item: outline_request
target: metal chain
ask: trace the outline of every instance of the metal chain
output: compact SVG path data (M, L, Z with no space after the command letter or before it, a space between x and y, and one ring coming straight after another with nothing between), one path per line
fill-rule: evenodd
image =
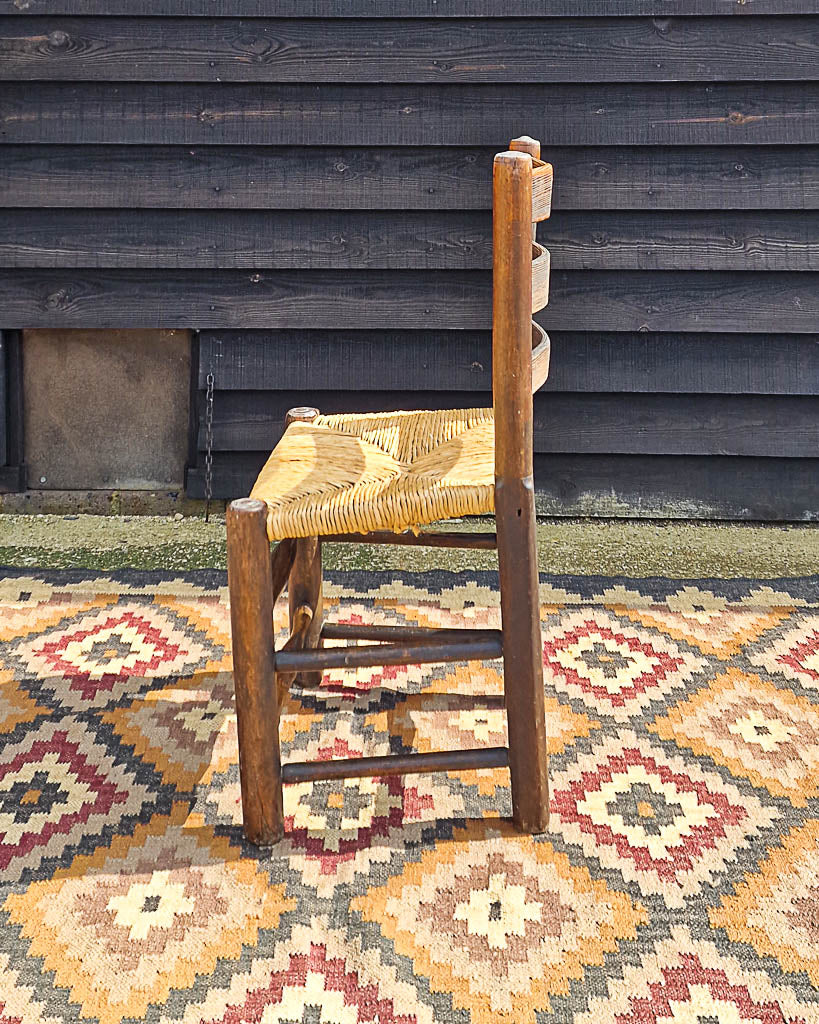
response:
M206 408L205 412L206 434L205 477L206 504L205 517L205 522L209 521L210 504L212 499L213 483L213 419L214 385L215 378L213 372L208 372L206 379Z

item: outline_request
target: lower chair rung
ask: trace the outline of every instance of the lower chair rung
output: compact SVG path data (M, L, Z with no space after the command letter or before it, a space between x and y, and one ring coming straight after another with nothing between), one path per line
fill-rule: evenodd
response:
M275 669L277 673L293 673L340 668L351 668L480 660L490 660L500 658L503 652L503 638L500 630L470 631L471 637L464 640L450 640L401 644L385 643L359 647L335 647L296 651L283 651L275 653Z
M508 767L508 747L488 747L475 749L355 758L316 762L292 762L282 765L282 782L287 783L310 782L357 777L402 775L430 772L468 770Z
M423 627L371 624L354 624L326 622L322 626L321 635L323 639L376 641L384 643L412 643L441 641L447 643L485 639L488 632L495 633L484 629Z
M483 550L497 550L497 535L493 532L470 533L442 532L410 532L396 533L388 531L374 531L367 534L326 534L321 537L322 542L334 542L364 544L381 544Z

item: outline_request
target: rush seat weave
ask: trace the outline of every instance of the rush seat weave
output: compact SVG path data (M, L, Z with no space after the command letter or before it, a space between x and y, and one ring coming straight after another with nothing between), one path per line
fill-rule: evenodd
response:
M310 422L291 422L261 472L250 495L268 504L267 527L270 541L340 533L364 533L381 530L403 531L453 516L491 513L494 509L494 422L492 409L460 409L450 410L323 415Z

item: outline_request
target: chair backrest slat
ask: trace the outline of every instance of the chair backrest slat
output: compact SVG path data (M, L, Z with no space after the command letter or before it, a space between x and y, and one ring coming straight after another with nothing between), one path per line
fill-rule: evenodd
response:
M533 241L532 282L533 293L532 302L532 313L536 313L548 304L550 276L550 252L538 243Z
M529 136L522 136L510 141L510 151L528 153L533 159L532 182L532 205L533 239L535 238L536 224L550 217L551 209L553 170L552 165L541 160L541 149L540 142Z

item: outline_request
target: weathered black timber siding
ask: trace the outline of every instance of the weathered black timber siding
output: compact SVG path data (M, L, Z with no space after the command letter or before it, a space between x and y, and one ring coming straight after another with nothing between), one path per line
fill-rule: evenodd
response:
M283 0L182 0L174 4L115 0L0 0L0 327L190 327L199 331L200 385L214 372L214 492L224 498L246 493L291 404L314 404L329 410L487 404L490 400L491 158L515 134L538 136L555 168L554 214L538 233L552 253L551 303L538 317L553 338L552 374L535 401L536 478L541 509L558 514L709 516L795 520L819 517L819 0L678 0L670 17L665 0ZM202 467L190 473L189 492L203 494Z

